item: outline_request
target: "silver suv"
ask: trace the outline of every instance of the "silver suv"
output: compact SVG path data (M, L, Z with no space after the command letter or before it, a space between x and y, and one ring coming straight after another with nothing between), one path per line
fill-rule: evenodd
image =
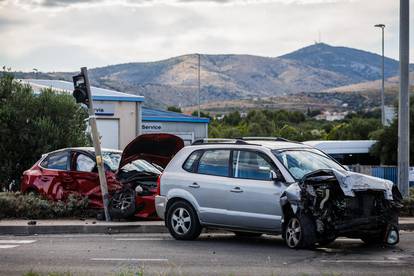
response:
M396 244L399 240L397 215L401 197L393 182L347 171L344 167L317 149L300 143L290 142L282 139L245 138L235 140L209 141L198 141L178 152L168 165L158 180L158 194L155 199L157 213L163 219L171 234L175 239L192 240L199 236L203 227L220 228L229 230L240 236L251 237L267 234L281 234L290 248L301 248L331 243L337 236L357 237L368 243L381 243Z

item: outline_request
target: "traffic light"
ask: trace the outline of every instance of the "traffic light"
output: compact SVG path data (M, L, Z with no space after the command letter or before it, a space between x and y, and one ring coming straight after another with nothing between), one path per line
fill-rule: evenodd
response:
M89 107L89 98L88 91L86 87L85 78L83 74L81 72L81 74L73 76L73 80L74 86L73 96L75 97L77 103L82 103Z

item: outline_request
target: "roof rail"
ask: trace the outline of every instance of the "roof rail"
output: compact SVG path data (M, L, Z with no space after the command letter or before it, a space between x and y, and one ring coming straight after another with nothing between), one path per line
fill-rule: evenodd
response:
M291 142L290 140L280 137L241 137L236 139L243 140L259 140L274 141Z
M248 143L240 139L235 139L217 138L205 138L203 139L195 140L192 144L192 145L211 144L246 144Z

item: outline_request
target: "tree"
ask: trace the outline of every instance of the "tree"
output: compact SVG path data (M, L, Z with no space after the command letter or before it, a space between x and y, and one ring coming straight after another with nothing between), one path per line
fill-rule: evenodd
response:
M43 90L40 94L35 94L30 86L22 84L14 79L12 75L8 73L4 73L0 78L0 154L2 157L2 161L0 165L0 189L7 189L11 183L18 183L23 171L29 168L39 159L42 154L50 151L65 147L78 146L84 146L89 144L88 140L85 134L86 125L84 121L87 117L86 111L76 104L72 96L68 94L58 93L50 89Z
M369 134L381 128L380 120L376 119L372 119L355 117L348 122L343 122L333 127L326 137L330 140L364 140L369 139Z
M383 129L372 133L372 138L379 141L371 148L371 153L375 156L379 158L382 164L387 165L397 165L398 153L398 118L395 118L391 124ZM410 165L413 166L414 164L414 114L414 100L411 96L410 105Z
M182 113L182 111L180 107L172 106L168 106L167 109L169 111L180 113Z

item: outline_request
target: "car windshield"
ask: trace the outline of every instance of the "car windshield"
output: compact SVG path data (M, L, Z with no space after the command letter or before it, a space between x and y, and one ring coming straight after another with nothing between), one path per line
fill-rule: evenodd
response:
M121 157L121 154L117 152L111 152L106 151L102 152L102 155L105 165L107 165L111 171L115 172L118 168Z
M273 152L276 157L285 167L292 175L296 180L300 180L303 176L311 172L322 169L329 169L344 170L344 168L340 165L328 157L319 152L311 150L298 150L293 150L275 151Z

